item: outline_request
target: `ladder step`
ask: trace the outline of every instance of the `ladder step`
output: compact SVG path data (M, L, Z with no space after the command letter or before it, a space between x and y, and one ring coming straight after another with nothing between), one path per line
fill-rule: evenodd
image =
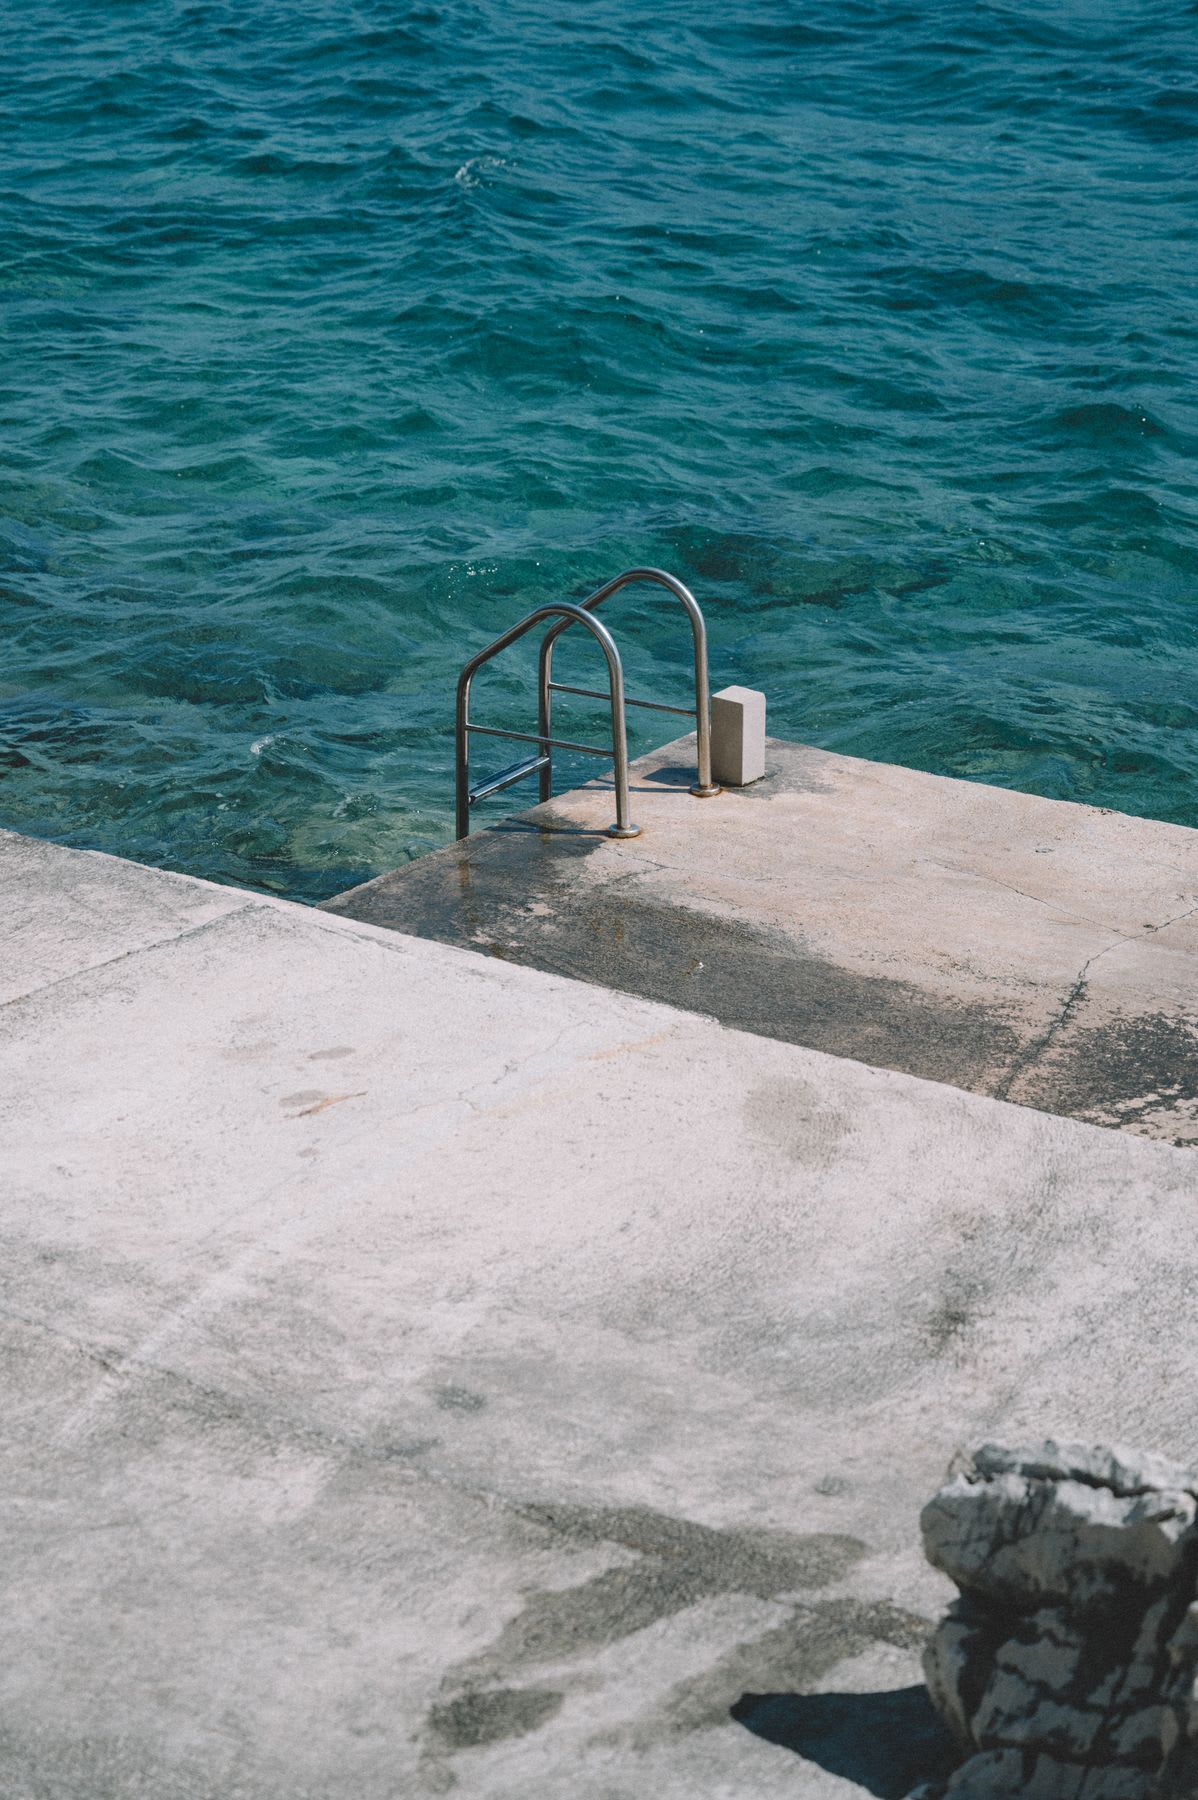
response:
M625 695L625 705L693 718L697 717L695 708L686 708ZM598 699L610 702L610 694L599 690L593 690L551 681L548 684L551 691Z
M551 759L545 753L522 760L469 788L469 802L473 804L549 766Z

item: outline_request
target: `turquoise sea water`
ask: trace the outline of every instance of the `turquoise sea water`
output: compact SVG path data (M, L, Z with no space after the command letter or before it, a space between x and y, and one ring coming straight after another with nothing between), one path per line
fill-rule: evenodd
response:
M199 0L22 0L0 33L0 283L6 352L0 377L0 824L313 900L448 839L452 821L451 685L463 657L540 599L579 596L628 563L658 562L691 582L709 611L713 680L765 687L774 731L851 752L1198 825L1198 6L1172 3L829 0L655 0L454 0L446 5ZM686 699L687 647L680 620L648 592L613 604L633 690ZM518 721L529 664L518 660L487 680L489 715ZM631 718L640 748L662 731Z

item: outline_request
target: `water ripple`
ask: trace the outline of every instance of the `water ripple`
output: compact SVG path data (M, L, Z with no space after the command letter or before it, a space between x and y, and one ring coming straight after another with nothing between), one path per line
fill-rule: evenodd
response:
M648 12L611 0L568 11L535 0L448 0L443 4L186 0L70 9L31 0L13 13L0 52L10 126L0 158L0 283L7 337L0 444L0 820L24 830L314 899L445 840L451 826L450 690L460 659L535 600L580 594L622 564L657 560L691 579L711 611L715 680L765 686L776 730L850 752L1198 823L1198 445L1194 11L1154 1L844 1L732 0L715 15L669 0ZM686 691L685 637L651 597L627 596L628 659L636 686ZM526 716L528 661L490 672L484 702L510 721Z

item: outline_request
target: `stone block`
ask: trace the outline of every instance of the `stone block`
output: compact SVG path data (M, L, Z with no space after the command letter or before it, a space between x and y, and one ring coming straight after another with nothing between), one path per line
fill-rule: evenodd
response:
M766 705L764 693L739 686L730 686L712 696L711 706L713 779L722 786L743 787L761 778L765 772L765 723Z
M927 1558L956 1582L961 1594L927 1646L925 1671L932 1700L962 1746L964 1764L939 1792L949 1800L1181 1800L1196 1793L1198 1754L1194 1700L1198 1658L1198 1473L1134 1451L1051 1442L1032 1448L981 1447L924 1509L922 1525Z

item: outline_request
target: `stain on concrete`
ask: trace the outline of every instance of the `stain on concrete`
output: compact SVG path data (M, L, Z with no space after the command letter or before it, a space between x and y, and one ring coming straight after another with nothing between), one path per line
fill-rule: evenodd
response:
M475 948L508 941L516 924L554 915L559 904L574 892L576 866L610 842L603 835L582 831L563 819L555 829L550 809L541 808L539 826L516 819L469 840L435 852L323 903L322 910L414 935Z
M733 1648L699 1674L675 1685L651 1712L639 1719L623 1739L642 1751L666 1740L723 1724L749 1690L801 1689L818 1681L839 1664L881 1642L917 1655L931 1631L930 1621L887 1603L838 1598L796 1607L785 1622Z
M641 1507L605 1508L540 1504L515 1508L517 1515L575 1546L610 1546L636 1555L571 1588L528 1591L522 1611L507 1623L487 1650L460 1668L458 1677L510 1673L548 1662L599 1651L708 1597L739 1592L765 1599L824 1586L841 1578L866 1552L860 1540L846 1536L704 1526Z
M537 1688L495 1688L466 1692L443 1704L432 1706L428 1716L429 1732L444 1748L451 1751L478 1747L505 1739L526 1735L542 1726L560 1710L564 1696L559 1691Z
M1151 1134L1182 1147L1198 1143L1198 1018L1158 1012L1135 1016L1121 1015L1088 1025L1081 1023L1064 1032L1045 1057L1023 1073L1023 1079L1012 1088L1011 1097L1029 1105L1066 1113L1092 1123L1129 1129L1151 1129Z
M798 1166L806 1169L829 1167L834 1160L839 1147L852 1130L852 1122L842 1110L829 1105L812 1084L799 1077L785 1076L760 1083L747 1097L743 1114L755 1138L781 1151Z
M265 1059L275 1047L272 1040L262 1040L257 1042L230 1046L219 1051L220 1057L226 1061L240 1064L257 1062Z
M517 958L546 969L716 1017L725 1025L935 1080L982 1089L1004 1065L1019 1040L1001 1010L946 1000L899 979L861 974L808 954L791 937L675 905L661 905L649 895L625 891L579 896L568 926L559 924Z
M447 1411L474 1414L483 1410L487 1403L484 1397L468 1389L452 1384L446 1384L436 1390L435 1401L438 1408Z
M934 1353L941 1354L965 1337L973 1323L973 1314L968 1306L958 1299L946 1297L934 1307L927 1324L927 1336Z
M994 1290L993 1271L994 1246L969 1240L941 1275L939 1293L935 1296L924 1326L925 1340L932 1354L941 1357L964 1352L977 1328L983 1321ZM1018 1257L1009 1257L1008 1266L1013 1272L1018 1266ZM976 1268L970 1262L975 1254L978 1260Z
M641 1506L618 1508L588 1507L559 1503L535 1503L517 1507L518 1514L575 1543L590 1545L610 1543L651 1558L697 1570L710 1592L747 1592L766 1599L786 1590L823 1586L842 1577L867 1551L857 1538L838 1534L801 1534L765 1528L707 1526Z
M513 1508L514 1515L560 1542L583 1549L610 1548L624 1559L573 1587L525 1590L522 1609L484 1650L445 1673L441 1698L428 1717L430 1755L530 1729L557 1710L562 1695L514 1685L525 1671L585 1659L700 1602L723 1594L743 1594L770 1601L836 1583L867 1553L861 1541L844 1535L702 1525L643 1507L609 1508L538 1502ZM724 1657L711 1669L671 1691L664 1704L630 1730L618 1733L621 1742L649 1743L726 1720L729 1709L750 1681L776 1684L818 1671L878 1640L908 1648L924 1642L929 1623L891 1606L839 1599L797 1606L790 1621ZM528 1725L529 1695L543 1696L544 1712Z
M997 1081L1019 1048L1020 1039L1002 1010L944 999L901 980L857 973L807 954L790 936L658 899L621 882L578 881L578 861L594 856L606 839L531 830L505 827L427 858L329 903L327 908L378 925L501 956L506 960L712 1016L729 1026L982 1092Z
M1018 1037L1000 1011L942 999L901 980L857 973L808 954L788 935L656 900L651 894L622 889L577 894L569 918L525 940L519 960L556 972L718 1018L725 1025L936 1080L981 1087L1007 1062Z
M938 1259L926 1291L917 1275L911 1301L919 1355L963 1363L977 1354L979 1340L985 1341L996 1311L1010 1304L1014 1296L1037 1292L1043 1278L1046 1232L1051 1233L1053 1180L1048 1174L1031 1203L996 1215L961 1212L952 1220L954 1243L948 1254ZM1080 1213L1072 1222L1079 1249L1088 1239L1089 1221Z
M806 949L800 936L686 904L685 869L665 870L664 890L645 844L622 848L556 812L550 803L325 903L330 911L716 1018L727 1026L1106 1126L1127 1129L1182 1145L1198 1143L1198 1019L1160 1014L1094 1021L1088 960L1047 1021L1006 995L983 1002L946 994L921 978L863 972ZM744 794L761 799L829 788L820 751L770 741L770 773ZM689 786L693 773L684 739L658 764L635 772L640 786ZM801 1117L788 1127L785 1101L760 1097L753 1124L797 1146L803 1138Z

